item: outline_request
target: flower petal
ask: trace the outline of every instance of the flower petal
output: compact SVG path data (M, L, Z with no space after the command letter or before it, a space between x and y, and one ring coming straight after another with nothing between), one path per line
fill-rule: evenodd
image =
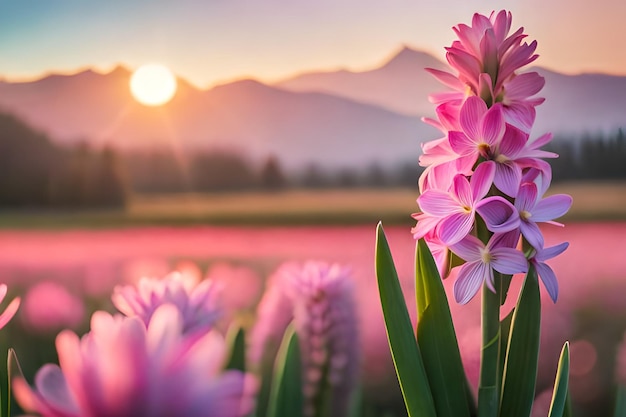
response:
M4 327L15 315L20 305L20 297L15 297L10 303L4 311L0 315L0 329Z
M534 265L540 278L542 281L551 299L556 303L558 296L558 282L555 274L553 270L546 264L542 262L535 262Z
M520 213L526 211L531 212L535 206L537 199L537 186L533 183L522 183L517 194L514 204Z
M484 101L478 97L474 96L470 96L466 100L461 109L460 114L460 124L465 134L474 141L481 139L483 134L481 127L481 121L488 110Z
M459 204L450 193L444 192L439 190L429 189L419 196L417 200L419 206L424 213L436 217L444 217L459 211Z
M480 200L488 193L490 188L493 183L494 177L496 170L496 164L492 161L486 161L479 164L471 178L471 189L474 204Z
M520 220L518 211L515 208L510 202L503 198L498 196L494 196L483 200L475 209L484 221L488 229L489 230L495 233L503 233L511 231L518 228Z
M452 245L460 241L469 234L474 223L474 213L455 213L444 219L438 226L438 235L443 242L448 245Z
M454 177L453 184L451 192L452 196L457 200L457 206L470 207L470 208L474 206L474 199L472 194L472 190L468 180L463 174L459 174Z
M467 263L461 266L457 279L454 284L453 288L455 299L459 304L465 304L473 298L480 288L482 284L489 275L490 268L485 264L479 261Z
M494 178L494 183L498 189L506 195L511 197L515 197L519 191L522 175L522 168L514 161L508 161L506 162L497 164L496 172Z
M541 249L544 244L544 239L542 233L536 223L532 222L524 221L520 221L520 230L525 239L536 249Z
M476 153L476 143L467 136L463 132L453 131L449 131L448 134L449 142L452 149L455 152L460 156L464 156L469 155Z
M559 255L567 249L569 245L569 242L565 242L551 247L545 248L537 252L535 259L540 262L547 261L545 260L551 259Z
M468 235L462 240L451 246L450 249L458 256L464 260L468 262L476 261L481 259L481 251L485 246L476 236Z
M572 197L565 194L558 194L543 199L538 202L532 212L534 222L542 222L552 220L561 217L568 211L572 204Z
M44 402L57 413L64 415L70 415L79 416L80 412L74 396L70 390L64 375L59 366L52 364L46 364L38 371L35 377L35 385Z
M521 252L516 249L504 247L499 247L491 250L492 259L491 264L496 271L505 274L523 273L528 271L528 261L522 252Z
M486 112L481 123L482 139L488 144L493 146L500 142L504 134L506 125L505 122L501 104L497 103Z

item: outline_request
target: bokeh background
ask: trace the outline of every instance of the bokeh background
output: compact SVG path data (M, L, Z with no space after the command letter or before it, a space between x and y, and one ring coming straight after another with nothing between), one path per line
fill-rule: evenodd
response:
M577 416L610 414L620 351L626 328L626 205L626 35L618 29L626 16L626 3L619 1L399 1L293 1L95 1L21 2L0 0L0 281L9 284L10 296L24 297L18 316L0 333L1 348L15 347L28 379L45 362L55 362L54 337L63 328L87 332L90 314L97 309L113 310L109 297L115 285L135 282L142 276L162 276L173 270L223 283L224 328L233 319L252 326L266 279L283 261L317 259L350 265L356 284L364 356L362 378L370 415L404 415L387 345L373 270L375 225L383 220L409 304L413 304L413 263L412 214L417 208L420 144L438 135L419 118L435 114L427 94L444 90L422 68L445 68L445 49L455 37L451 27L461 22L470 23L472 14L505 8L513 12L513 26L524 26L530 40L537 39L540 57L532 67L547 79L532 136L552 131L556 137L549 148L562 156L552 162L554 177L551 193L571 193L575 202L562 227L545 226L546 245L569 241L569 249L551 263L560 281L560 298L554 305L544 292L542 348L535 415L546 416L559 351L564 339L572 342L571 390ZM131 73L145 63L163 64L177 76L178 88L172 100L156 108L143 105L129 91ZM453 305L455 324L470 380L476 381L480 346L479 299L464 307Z

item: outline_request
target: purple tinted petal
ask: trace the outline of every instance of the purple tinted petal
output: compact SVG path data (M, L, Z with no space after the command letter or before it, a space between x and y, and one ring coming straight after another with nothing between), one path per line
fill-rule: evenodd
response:
M524 211L531 212L535 206L537 199L537 186L533 183L523 183L520 187L514 203L515 206L521 214Z
M536 269L539 276L544 284L547 291L553 302L557 302L558 292L558 282L555 274L553 270L546 264L542 262L535 262L534 265Z
M511 231L519 227L519 214L513 205L505 199L497 196L484 199L475 209L484 221L488 229L489 230L495 233L502 233Z
M572 204L572 197L564 194L557 195L554 195L541 200L537 203L532 212L534 222L542 222L552 220L561 217L568 211Z
M475 153L476 153L476 143L474 142L467 136L463 132L451 131L448 134L450 146L454 152L461 156L469 155Z
M499 154L506 156L509 159L515 159L522 149L526 146L528 139L528 135L521 130L513 126L507 124L505 132L499 147Z
M74 397L70 390L66 380L59 366L51 364L45 364L37 373L35 379L35 385L39 394L49 407L58 413L65 415L73 415L78 416L80 413Z
M544 239L542 233L536 223L532 222L524 221L520 221L520 230L525 239L536 249L541 249L544 244Z
M471 190L473 197L472 199L474 203L478 202L480 200L488 193L493 181L496 169L495 163L492 161L486 161L480 164L479 164L471 178Z
M479 239L472 235L468 235L462 240L451 246L450 249L458 256L464 260L468 262L476 261L481 259L481 251L485 246Z
M482 120L482 138L488 145L495 145L499 143L503 136L505 131L505 123L501 104L496 104L489 109Z
M452 194L458 202L457 205L461 205L464 209L465 207L472 208L474 205L474 200L472 195L472 191L468 179L463 175L459 174L454 177L452 190L451 191Z
M417 201L419 206L424 213L436 217L444 217L459 211L459 204L450 194L439 190L430 189L426 191L418 197Z
M454 284L453 288L455 299L459 304L465 304L473 298L480 288L482 284L489 275L490 268L482 262L477 261L475 262L467 263L461 266L457 279Z
M506 162L497 164L496 172L494 178L494 183L498 189L505 194L511 197L517 196L522 178L522 170L520 166L513 161L508 161Z
M563 252L568 248L569 244L567 241L562 243L548 248L545 248L537 252L535 259L540 262L547 261L545 260L551 259L559 255Z
M536 72L530 72L513 76L505 85L505 92L506 100L523 100L538 93L542 89L545 84L545 79Z
M491 250L491 249L500 247L515 248L519 245L520 233L517 229L512 231L504 233L498 233L494 234L488 243L487 247Z
M528 268L528 261L522 252L512 248L500 247L491 250L492 259L491 262L492 267L499 272L505 274L511 274L527 272Z
M474 213L455 213L445 218L439 225L438 230L438 234L441 240L448 245L452 245L459 242L469 234L472 228L474 221Z
M553 134L551 133L547 133L529 142L529 145L528 143L530 149L537 149L549 143L553 138Z
M460 112L460 123L463 130L467 136L475 141L481 139L482 139L481 120L487 111L487 107L484 101L478 97L474 96L469 96L463 105Z
M506 122L525 132L530 132L536 116L536 111L534 106L520 103L514 103L505 107L504 111Z

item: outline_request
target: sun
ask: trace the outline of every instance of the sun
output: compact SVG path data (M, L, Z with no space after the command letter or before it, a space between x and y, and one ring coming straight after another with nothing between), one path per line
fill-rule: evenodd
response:
M133 96L139 103L148 106L160 106L170 101L176 93L177 87L176 76L166 67L159 64L147 64L138 68L132 75L130 81L130 89Z

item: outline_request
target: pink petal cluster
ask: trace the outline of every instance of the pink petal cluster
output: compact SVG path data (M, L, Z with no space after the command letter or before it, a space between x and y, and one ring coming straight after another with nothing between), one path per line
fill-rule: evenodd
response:
M115 286L112 298L113 303L119 311L129 317L139 317L146 326L151 320L152 316L159 307L165 304L175 305L182 316L184 332L204 331L211 328L219 318L221 313L217 301L218 290L211 280L198 281L197 277L174 272L161 279L142 277L136 285Z
M350 270L337 264L310 261L303 264L295 263L286 263L279 268L270 279L270 285L259 305L257 323L252 335L252 350L255 360L260 360L266 350L277 344L289 323L293 320L300 342L303 364L305 406L304 415L310 416L319 414L317 400L326 383L330 386L331 397L327 416L343 416L347 415L351 395L357 383L360 360L356 310L356 306L353 298L354 288Z
M0 330L13 318L17 311L20 305L21 301L20 296L13 299L2 313L0 313ZM7 292L8 292L8 288L6 284L0 284L0 302L2 302L6 296Z
M535 116L535 107L544 101L534 97L544 85L544 80L537 72L517 73L521 68L536 59L536 42L526 43L522 27L510 34L512 20L510 12L501 11L487 16L475 14L471 26L461 24L454 28L458 38L447 50L447 59L455 73L426 69L452 91L431 95L431 101L436 104L437 119L424 119L430 124L440 129L445 136L424 144L420 164L426 168L419 181L421 195L417 201L422 212L413 215L418 224L412 230L415 239L424 238L433 251L442 276L447 274L448 250L467 262L460 268L455 288L455 298L460 303L467 303L484 283L493 289L493 270L508 274L527 272L529 262L536 268L552 299L556 302L558 287L554 275L544 261L563 251L565 247L558 245L562 250L544 249L544 240L538 223L560 224L552 221L569 211L573 199L567 195L544 196L552 178L551 167L543 158L554 158L558 155L539 149L552 139L550 134L531 139L531 131ZM490 242L481 242L475 237L478 217L492 235ZM521 237L526 255L517 249Z
M253 385L246 374L238 371L222 371L226 352L223 338L213 330L193 337L184 335L184 318L179 309L171 304L163 304L154 311L147 326L139 317L112 316L104 312L95 312L91 320L91 331L81 338L67 329L57 336L56 343L60 366L48 363L36 373L34 390L19 376L12 381L15 397L24 409L48 417L132 417L139 416L154 417L178 415L192 417L237 417L246 415L253 409Z

